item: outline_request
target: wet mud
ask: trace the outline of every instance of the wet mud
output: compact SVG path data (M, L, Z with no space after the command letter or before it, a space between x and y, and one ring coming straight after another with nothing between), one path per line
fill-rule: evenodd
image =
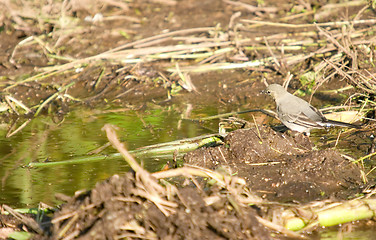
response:
M55 221L52 238L57 240L60 235L68 236L73 235L80 239L107 239L130 238L140 239L144 238L153 239L271 239L267 230L257 219L257 209L242 207L236 211L218 188L212 188L210 192L203 192L196 187L188 186L178 189L179 193L169 199L170 202L174 201L176 205L173 214L167 216L153 203L145 198L139 185L140 184L133 174L129 173L123 176L116 175L104 182L98 183L96 187L88 192L82 193L70 199L54 217ZM215 204L209 205L204 200L211 197L219 197ZM67 221L74 221L75 224L66 231ZM76 217L72 220L71 214Z
M230 133L224 138L224 144L216 147L202 148L189 153L184 156L184 161L189 164L210 168L227 167L232 174L246 179L249 188L256 192L260 196L270 201L287 202L298 202L303 203L328 198L347 198L349 194L361 193L363 184L360 180L361 168L357 165L342 157L340 152L335 149L316 150L308 137L300 134L294 136L284 133L276 132L269 127L261 126L256 128L236 130Z

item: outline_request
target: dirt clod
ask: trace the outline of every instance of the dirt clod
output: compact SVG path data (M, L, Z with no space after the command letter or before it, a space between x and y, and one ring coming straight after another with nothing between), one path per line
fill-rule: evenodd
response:
M146 239L270 239L270 232L256 219L257 213L253 208L241 206L236 210L221 192L219 188L212 187L210 191L204 193L199 191L198 188L189 186L179 189L179 195L169 200L178 203L174 213L168 216L162 213L156 205L138 194L140 185L134 174L130 173L123 176L115 175L106 181L100 183L92 190L72 197L54 217L53 240L66 236L74 236L78 239L116 239L121 238ZM222 199L215 204L207 204L204 199L212 196L216 196Z
M284 201L294 201L305 202L325 198L329 196L341 197L341 191L360 191L360 169L354 164L343 158L339 152L334 149L320 150L313 150L309 138L300 135L293 137L286 134L278 133L269 128L263 127L255 128L233 131L224 140L224 145L211 148L202 148L187 154L184 159L187 163L213 169L223 165L229 166L234 174L246 179L250 188L269 200Z

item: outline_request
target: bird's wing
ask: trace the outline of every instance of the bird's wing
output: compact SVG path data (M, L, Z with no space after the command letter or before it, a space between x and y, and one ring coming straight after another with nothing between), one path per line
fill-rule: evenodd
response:
M321 126L316 122L321 120L321 118L312 110L308 107L309 110L302 112L304 111L300 111L297 109L291 109L287 110L285 109L281 109L281 105L277 105L277 112L279 113L279 117L282 122L285 122L299 125L308 128L320 128ZM288 105L283 105L283 107L290 107L289 103Z
M285 121L309 128L321 128L321 126L317 121L313 120L302 112L298 113L300 114L283 114L285 115L284 117Z
M325 121L327 120L323 114L317 109L311 105L310 104L310 108L314 113L315 111L315 113L319 119L316 120L320 121Z
M291 124L295 124L303 127L310 128L322 128L321 122L326 118L320 112L306 101L295 96L291 95L291 96L280 99L277 103L277 111L281 121Z

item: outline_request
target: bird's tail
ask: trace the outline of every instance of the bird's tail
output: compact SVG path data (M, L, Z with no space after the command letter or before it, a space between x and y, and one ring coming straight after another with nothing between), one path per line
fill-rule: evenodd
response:
M352 124L338 121L332 120L325 119L327 120L323 121L324 126L327 127L335 126L346 127L360 129L361 127L360 125Z

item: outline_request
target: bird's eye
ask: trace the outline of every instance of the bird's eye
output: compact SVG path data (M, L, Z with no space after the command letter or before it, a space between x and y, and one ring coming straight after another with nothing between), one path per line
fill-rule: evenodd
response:
M271 93L270 90L265 91L268 93L266 94L270 94Z

